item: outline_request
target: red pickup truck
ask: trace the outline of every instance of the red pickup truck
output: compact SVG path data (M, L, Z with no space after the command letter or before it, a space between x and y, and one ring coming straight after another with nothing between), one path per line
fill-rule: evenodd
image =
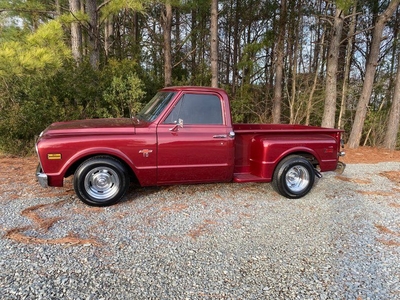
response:
M345 165L338 160L339 156L344 155L342 151L341 130L297 125L243 124L232 124L229 100L225 90L206 87L168 87L159 91L137 116L124 119L94 119L53 123L40 134L36 146L36 150L40 161L36 174L39 182L43 187L52 186L63 186L63 178L74 175L73 184L77 196L88 205L101 206L111 205L119 201L125 194L132 180L138 181L141 186L206 183L215 182L271 182L276 191L287 198L299 198L307 194L313 186L316 176L321 177L321 172L339 169L343 172Z

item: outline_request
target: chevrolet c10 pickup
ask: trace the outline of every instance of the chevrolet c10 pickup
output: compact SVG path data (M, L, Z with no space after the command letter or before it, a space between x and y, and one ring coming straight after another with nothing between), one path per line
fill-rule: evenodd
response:
M132 181L136 181L142 186L151 186L224 182L271 182L274 189L283 196L289 198L299 198L304 196L312 189L316 177L322 177L321 172L338 170L343 172L345 165L338 159L345 153L340 149L344 146L341 138L342 130L309 126L281 124L232 124L229 99L226 92L221 89L205 87L168 87L159 91L138 115L131 118L107 119L92 119L53 123L40 134L36 144L36 151L40 161L35 175L42 187L50 186L61 187L66 177L73 175L73 183L76 194L84 203L94 206L105 206L114 204L123 198Z

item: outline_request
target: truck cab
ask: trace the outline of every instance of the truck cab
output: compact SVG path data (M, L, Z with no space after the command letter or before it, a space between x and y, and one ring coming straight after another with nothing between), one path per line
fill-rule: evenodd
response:
M234 137L229 106L226 95L222 90L206 88L200 89L188 89L181 90L175 95L175 99L167 109L159 115L156 121L157 147L156 153L157 157L157 184L174 184L183 182L190 183L215 182L227 182L232 180L234 164ZM174 93L174 89L163 91Z

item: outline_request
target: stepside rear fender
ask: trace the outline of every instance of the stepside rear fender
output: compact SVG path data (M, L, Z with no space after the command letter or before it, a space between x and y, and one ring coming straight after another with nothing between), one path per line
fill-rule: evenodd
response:
M308 159L314 166L319 165L321 171L327 171L336 170L338 158L337 147L337 142L335 138L330 135L324 134L312 134L306 135L300 134L280 135L262 135L254 136L250 142L249 157L251 174L271 180L276 166L284 157L294 154L300 155Z

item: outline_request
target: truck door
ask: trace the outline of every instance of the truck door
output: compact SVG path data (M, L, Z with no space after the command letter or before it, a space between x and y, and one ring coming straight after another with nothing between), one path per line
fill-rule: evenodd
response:
M228 128L222 100L218 94L210 93L197 94L192 92L182 94L157 127L158 157L158 171L157 176L159 184L177 183L216 182L230 181L233 175L234 153L234 139L231 135L232 127Z

